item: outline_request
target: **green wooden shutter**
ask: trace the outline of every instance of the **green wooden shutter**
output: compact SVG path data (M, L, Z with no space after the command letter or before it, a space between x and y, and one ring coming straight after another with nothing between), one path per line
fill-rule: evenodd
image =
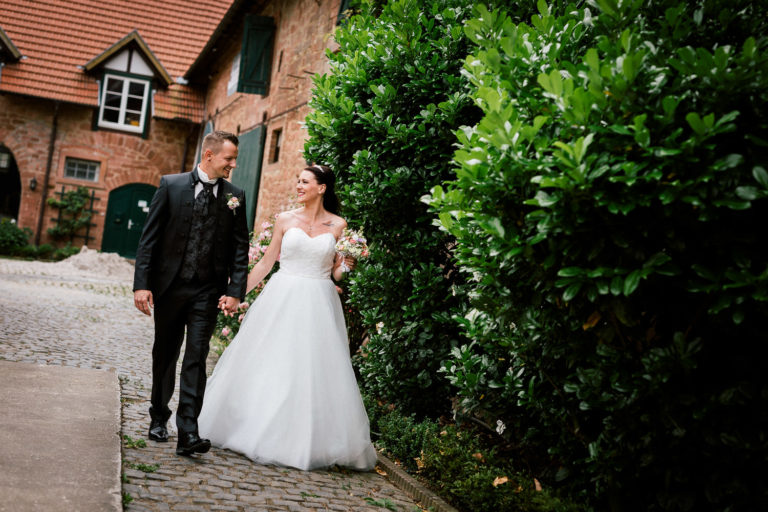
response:
M247 93L268 95L275 30L273 18L248 14L245 19L243 41L241 50L240 67L240 73L237 91Z
M266 128L261 125L252 130L239 136L237 165L232 174L232 183L245 191L246 201L246 212L249 231L253 230L253 226L259 191L260 175L265 140Z

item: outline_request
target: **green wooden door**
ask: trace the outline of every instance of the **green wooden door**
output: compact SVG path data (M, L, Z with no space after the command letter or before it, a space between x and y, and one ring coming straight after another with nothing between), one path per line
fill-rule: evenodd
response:
M128 184L113 190L109 194L102 247L102 252L115 252L126 258L135 258L138 244L149 209L152 198L156 190L155 186L144 184Z
M247 212L246 213L249 231L253 230L254 219L257 203L266 130L265 126L261 125L250 131L239 135L237 166L232 174L231 182L245 191Z

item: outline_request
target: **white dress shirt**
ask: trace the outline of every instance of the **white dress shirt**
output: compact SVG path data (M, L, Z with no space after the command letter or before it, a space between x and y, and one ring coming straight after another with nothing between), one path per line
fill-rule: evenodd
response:
M195 197L201 192L203 188L203 184L200 182L212 183L216 183L212 190L214 197L217 197L218 190L219 186L217 180L211 180L207 174L203 171L198 164L197 170L200 181L196 182L194 193Z

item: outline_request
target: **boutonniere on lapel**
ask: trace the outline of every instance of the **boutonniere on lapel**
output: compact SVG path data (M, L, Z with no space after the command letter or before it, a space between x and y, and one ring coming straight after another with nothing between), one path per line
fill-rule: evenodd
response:
M227 205L230 210L235 214L237 209L240 205L239 199L229 192L226 197L227 199Z

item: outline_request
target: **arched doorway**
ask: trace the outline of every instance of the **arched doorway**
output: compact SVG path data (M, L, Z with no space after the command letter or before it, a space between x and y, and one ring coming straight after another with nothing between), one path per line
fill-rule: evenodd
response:
M128 184L113 190L109 194L101 252L116 252L125 258L135 258L138 244L149 209L149 205L156 190L155 186L144 184Z
M18 168L12 153L6 146L0 144L0 218L6 218L17 219L19 210L21 195L21 182Z

